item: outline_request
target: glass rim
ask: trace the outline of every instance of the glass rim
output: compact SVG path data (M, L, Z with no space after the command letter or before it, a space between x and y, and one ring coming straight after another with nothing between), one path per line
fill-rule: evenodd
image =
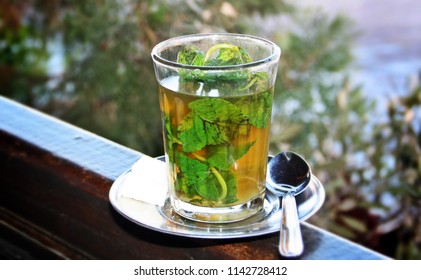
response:
M192 34L179 36L170 38L163 41L155 45L151 52L151 55L154 62L158 62L163 65L178 68L194 70L198 69L199 70L217 71L218 70L230 70L242 68L250 68L265 64L272 62L277 62L281 54L281 48L273 42L267 39L260 37L252 35L243 34L235 33L200 33L198 34ZM158 53L158 50L163 50L165 45L167 45L170 43L189 38L193 38L218 37L216 36L238 37L243 38L247 38L263 42L271 46L273 50L270 55L262 59L246 63L234 65L214 66L197 66L178 63L167 59L162 58Z

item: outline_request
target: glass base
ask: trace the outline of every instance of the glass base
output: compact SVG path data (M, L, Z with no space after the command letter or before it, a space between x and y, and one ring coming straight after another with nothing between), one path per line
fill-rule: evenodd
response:
M247 218L252 216L258 212L263 208L264 202L265 192L262 193L246 203L242 204L224 207L204 207L195 205L185 202L181 200L176 197L171 197L171 203L174 211L178 214L188 219L200 222L215 223L228 223L243 220Z

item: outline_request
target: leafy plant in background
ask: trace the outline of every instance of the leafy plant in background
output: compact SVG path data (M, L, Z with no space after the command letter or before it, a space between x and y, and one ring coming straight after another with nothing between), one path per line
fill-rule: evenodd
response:
M379 245L383 240L396 244L395 251L389 253L401 259L421 259L421 126L416 114L421 112L421 85L419 80L415 88L410 88L407 96L397 98L389 102L388 113L389 121L378 126L373 135L377 144L371 157L372 161L373 178L376 183L371 186L370 191L374 194L371 201L377 205L384 206L384 195L388 196L388 201L392 200L393 203L388 205L382 214L376 234L381 235Z
M158 108L157 87L149 54L152 47L161 40L182 34L208 32L232 32L253 34L271 39L281 46L282 52L277 86L275 93L271 145L271 153L289 149L297 151L309 159L316 174L326 186L327 198L322 210L312 217L311 222L396 258L421 258L420 194L421 176L420 128L416 126L416 113L421 106L420 87L408 91L408 95L390 103L387 121L381 123L373 113L374 104L366 99L360 88L349 86L348 72L352 58L350 50L355 33L351 23L344 17L330 18L319 12L298 9L288 1L255 1L148 0L50 1L24 0L17 4L13 1L3 1L0 5L0 93L45 111L105 137L150 155L163 154L160 118ZM51 63L58 53L62 60L58 71L51 71Z
M0 94L12 97L28 104L35 104L38 98L42 98L40 92L37 91L37 87L44 84L48 81L47 70L47 60L48 56L47 41L41 32L37 31L30 20L27 24L21 24L22 11L25 7L25 3L15 4L2 1L0 5Z

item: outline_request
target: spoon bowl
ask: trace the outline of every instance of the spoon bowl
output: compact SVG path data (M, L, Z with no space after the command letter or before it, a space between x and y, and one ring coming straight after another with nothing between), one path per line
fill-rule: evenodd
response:
M281 255L288 257L295 257L301 255L304 249L299 222L295 197L306 189L311 179L311 170L309 164L299 154L292 152L281 152L275 156L269 161L267 175L268 188L274 193L282 197L281 220L282 223L280 233L279 251Z
M282 152L271 158L268 164L267 181L269 185L268 187L275 193L281 196L289 192L292 192L297 195L305 190L311 179L311 170L309 165L299 154L292 152Z

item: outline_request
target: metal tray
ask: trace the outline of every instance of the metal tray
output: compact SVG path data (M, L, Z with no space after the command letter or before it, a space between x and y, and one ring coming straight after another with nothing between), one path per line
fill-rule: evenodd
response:
M280 219L281 199L267 188L263 209L253 216L241 221L230 223L206 223L193 221L180 216L173 211L168 198L162 207L127 198L122 195L121 190L125 182L125 179L132 170L128 170L118 177L113 184L109 192L109 198L112 205L120 214L138 225L157 231L173 235L184 236L194 238L224 239L256 236L263 235L279 231L281 223ZM297 208L300 222L305 221L317 212L321 207L325 198L325 192L323 186L313 174L312 179L305 191L296 196Z

